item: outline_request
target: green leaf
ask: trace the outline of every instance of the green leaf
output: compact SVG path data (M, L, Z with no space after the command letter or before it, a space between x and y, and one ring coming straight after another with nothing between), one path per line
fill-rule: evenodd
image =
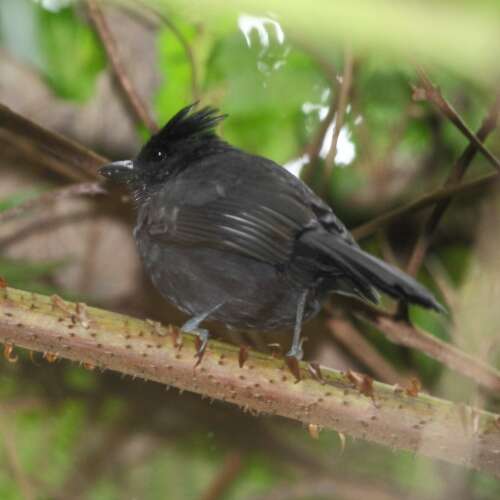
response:
M48 83L58 95L64 98L80 101L86 101L93 93L97 76L105 66L106 60L99 41L91 28L78 17L72 8L65 8L56 13L51 12L39 7L38 12L40 46L42 50L43 62L43 73Z
M325 91L329 86L320 68L311 56L285 42L278 41L272 26L265 25L269 38L268 46L262 44L254 29L247 33L248 40L240 33L235 33L218 40L208 62L206 85L206 90L212 95L221 96L220 107L230 115L223 125L223 132L226 139L242 148L271 158L279 162L284 162L297 155L297 143L303 136L308 116L302 111L302 106L308 102L319 105L324 103Z
M35 292L49 294L58 292L56 288L46 283L45 280L53 273L66 263L63 261L33 262L22 260L17 260L0 258L0 276L5 279L9 286L23 289Z
M174 33L170 27L166 27L160 31L157 39L158 55L158 66L163 78L163 83L159 88L155 100L155 104L158 115L163 122L167 121L173 115L182 107L191 103L199 98L200 85L205 75L206 63L207 58L212 48L213 40L211 33L196 26L188 23L168 13L169 18L178 33Z
M190 103L193 99L191 91L191 86L192 72L190 63L183 46L179 40L170 29L166 28L159 33L157 44L158 46L159 69L164 79L163 85L159 88L155 101L158 113L162 121L166 121L182 107ZM181 25L177 22L176 25L189 44L192 43L195 33L194 27L186 24Z
M39 189L32 189L25 191L16 193L9 196L0 200L0 212L8 210L40 194L41 190Z

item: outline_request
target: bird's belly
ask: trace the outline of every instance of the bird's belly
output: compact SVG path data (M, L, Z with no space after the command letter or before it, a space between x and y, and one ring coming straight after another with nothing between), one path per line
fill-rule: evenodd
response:
M296 315L298 299L303 290L295 285L281 272L274 266L230 252L204 247L183 246L157 243L141 237L138 241L139 250L146 269L154 285L164 297L186 313L195 316L221 305L210 315L210 319L220 321L232 328L269 330L288 327L294 324ZM307 304L306 317L310 316L318 310L318 303L312 297Z

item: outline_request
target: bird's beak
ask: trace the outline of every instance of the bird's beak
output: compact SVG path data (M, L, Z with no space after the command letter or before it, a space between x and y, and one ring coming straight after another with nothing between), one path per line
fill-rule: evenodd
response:
M104 166L99 169L99 174L115 182L120 183L126 183L131 181L135 177L134 164L132 160L125 160L123 161L118 161L108 164Z

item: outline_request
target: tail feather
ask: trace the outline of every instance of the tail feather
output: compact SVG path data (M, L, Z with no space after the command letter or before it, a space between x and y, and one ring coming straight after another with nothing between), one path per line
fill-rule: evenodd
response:
M303 234L300 241L324 255L331 261L332 267L343 271L364 293L373 287L393 298L416 304L442 312L446 312L443 307L427 289L410 276L398 269L365 252L361 248L344 241L337 236L325 231L312 230Z

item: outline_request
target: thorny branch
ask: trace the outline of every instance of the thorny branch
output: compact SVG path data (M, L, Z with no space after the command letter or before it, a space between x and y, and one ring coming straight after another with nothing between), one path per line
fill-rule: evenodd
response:
M158 126L150 114L146 106L140 97L121 63L118 48L102 12L98 5L96 0L87 0L86 3L90 17L101 40L112 67L118 83L126 98L134 114L140 123L142 123L153 133L158 130Z
M239 349L212 340L199 368L194 368L195 342L191 335L180 335L175 328L153 327L147 322L93 308L86 308L84 322L78 318L83 306L5 287L0 293L0 342L43 352L53 358L60 357L177 387L216 399L230 402L253 412L281 415L304 423L317 425L394 448L408 449L424 455L475 468L500 476L500 416L473 408L420 394L410 395L399 389L356 376L322 368L320 377L311 377L304 363L300 364L303 379L298 383L287 371L283 361L262 354L251 352L245 364L239 367ZM353 380L364 380L362 395Z

